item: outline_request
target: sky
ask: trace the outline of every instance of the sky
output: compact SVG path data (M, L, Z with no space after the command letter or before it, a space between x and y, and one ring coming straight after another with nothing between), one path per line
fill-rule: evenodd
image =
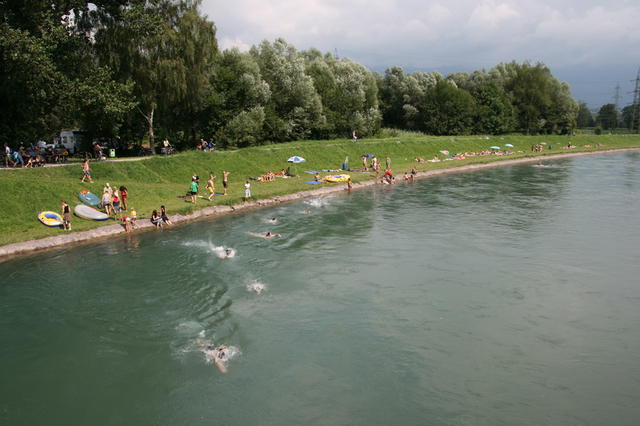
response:
M350 58L379 73L392 66L401 66L407 71L469 72L478 69L488 69L501 62L519 61L544 62L558 79L569 83L574 97L595 109L606 103L614 103L615 87L620 84L620 108L632 103L636 77L640 66L640 1L616 0L603 1L585 0L355 0L203 0L202 11L216 24L218 42L222 49L234 47L245 50L265 39L271 41L281 37L301 51L311 47Z

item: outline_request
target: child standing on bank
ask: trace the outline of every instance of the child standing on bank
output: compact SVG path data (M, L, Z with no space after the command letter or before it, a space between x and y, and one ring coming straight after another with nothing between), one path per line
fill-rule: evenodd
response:
M71 222L70 207L66 201L62 200L61 201L61 205L63 221L63 229L66 230L71 230Z
M251 198L250 184L249 180L246 180L246 182L244 186L245 188L244 196L244 200L246 201L250 198Z

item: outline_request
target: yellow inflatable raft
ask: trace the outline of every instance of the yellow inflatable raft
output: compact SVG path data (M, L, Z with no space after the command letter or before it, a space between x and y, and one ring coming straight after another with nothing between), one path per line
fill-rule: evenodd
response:
M38 214L38 219L45 225L51 227L58 227L62 225L63 219L60 214L50 211L43 211Z
M338 175L335 175L327 176L323 179L328 182L345 182L349 180L350 179L350 175L342 174Z

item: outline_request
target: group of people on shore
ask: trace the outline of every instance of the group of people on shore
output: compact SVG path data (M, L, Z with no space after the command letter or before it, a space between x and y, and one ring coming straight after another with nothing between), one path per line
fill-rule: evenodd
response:
M192 175L191 181L187 195L193 204L196 204L197 202L200 180L199 176L195 172ZM207 200L211 201L216 194L215 179L218 177L210 170L206 186L208 194ZM222 177L223 193L220 195L227 195L229 180L229 176L231 172L223 170L222 173Z
M5 167L26 168L32 168L44 166L48 161L52 163L61 163L65 161L70 154L66 148L47 147L31 144L26 148L21 144L18 149L14 151L6 142L4 145L4 163Z
M116 187L117 186L112 186L107 182L103 188L101 200L101 205L107 215L111 216L112 215L116 218L120 217L121 213L127 210L128 189L124 186Z

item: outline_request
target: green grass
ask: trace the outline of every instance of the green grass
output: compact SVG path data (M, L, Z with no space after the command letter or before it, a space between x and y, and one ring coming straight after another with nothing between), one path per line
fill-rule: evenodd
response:
M577 147L570 152L635 147L640 147L640 135L567 136L521 136L517 135L500 137L469 136L463 137L434 137L402 132L396 136L382 139L362 139L355 143L348 140L302 141L261 146L234 151L206 152L186 152L167 157L158 156L140 161L91 163L94 184L80 183L81 165L32 169L0 170L0 190L3 198L0 204L0 245L57 235L65 231L43 226L36 217L39 212L45 210L60 211L60 199L66 199L72 207L79 202L77 195L80 190L89 189L100 197L104 183L108 182L113 186L125 185L129 190L129 206L135 208L139 215L149 216L151 211L164 203L169 213L186 213L210 205L240 203L245 178L258 176L270 170L276 172L289 166L285 159L295 154L306 158L307 162L290 166L292 172L298 174L299 178L287 179L277 178L275 182L252 182L252 195L257 199L316 188L303 182L313 178L304 170L339 169L347 155L351 167L361 167L360 154L374 153L384 166L384 157L391 157L393 172L400 174L415 165L419 171L463 166L469 164L533 156L530 150L531 144L546 141L555 148L536 155L545 155L569 152L560 148L569 142ZM210 170L216 173L216 190L221 190L221 171L231 170L229 196L216 196L212 202L200 198L195 206L176 196L186 194L192 173L198 174L201 179L201 194L205 195L206 178ZM505 142L513 144L511 150L524 152L504 157L491 156L436 163L414 163L414 157L433 158L442 149L452 153L483 150L493 145L504 146ZM93 222L74 217L72 225L74 231L87 230L115 222ZM366 173L350 173L354 182L371 179L373 175Z

